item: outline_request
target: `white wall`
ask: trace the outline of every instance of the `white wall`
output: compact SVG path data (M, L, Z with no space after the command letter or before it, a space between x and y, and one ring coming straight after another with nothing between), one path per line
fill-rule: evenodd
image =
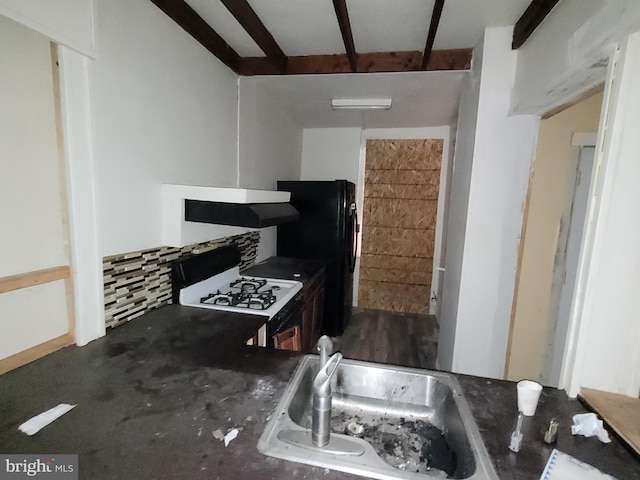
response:
M95 56L93 32L94 12L94 0L0 0L0 14L12 19L28 27L45 35L56 42L91 56Z
M629 33L640 29L640 3L636 0L563 0L536 30L526 43L519 50L517 72L512 101L513 112L542 114L569 101L568 97L587 90L603 82L607 72L606 63L619 41L623 40Z
M239 83L239 187L274 190L278 180L296 180L300 178L303 137L303 131L271 96L256 85L255 79L250 77L241 77Z
M503 378L516 269L518 245L529 172L537 137L538 118L531 116L509 116L510 95L515 76L517 52L511 50L512 27L486 29L482 51L475 138L472 146L463 137L468 130L464 126L473 126L472 118L475 114L473 85L469 91L468 104L461 111L457 138L463 149L454 161L452 200L449 229L449 248L454 247L446 266L443 313L442 323L446 322L443 353L439 353L439 367L463 373L498 378ZM469 184L468 203L464 205L464 189L468 180ZM466 207L466 214L464 226L460 217ZM472 83L477 80L477 70L472 75ZM470 148L474 152L469 160Z
M345 179L354 183L358 183L361 141L361 128L314 128L304 130L301 175L301 180L326 180Z
M445 254L445 272L440 307L438 351L436 364L439 369L451 371L453 367L454 352L463 258L472 167L479 102L484 43L480 41L474 48L470 73L464 80L460 101L450 188L449 212L447 218L447 246Z
M449 234L448 230L452 199L452 181L457 139L458 124L455 118L456 123L449 126L449 139L447 147L447 157L443 159L443 166L445 178L441 178L440 188L441 196L439 200L444 205L441 212L439 207L438 215L442 220L442 235L440 241L439 252L437 256L434 255L434 279L435 277L435 272L438 272L437 283L432 283L432 290L437 291L437 303L434 308L430 308L430 314L435 315L439 323L441 323L444 286L446 275L446 257L449 246Z
M238 145L239 153L238 170L239 186L243 188L275 190L278 180L296 180L300 178L303 137L303 130L296 125L279 104L272 99L265 91L256 86L255 78L241 77L239 81L239 130ZM262 260L276 254L276 227L269 227L261 230L261 240L258 251L257 260Z
M0 263L0 278L69 264L65 221L67 207L61 194L64 185L61 181L60 162L56 132L56 117L50 42L47 38L6 18L0 16L0 76L3 85L0 94L0 162L2 174L0 178L0 224L4 232L0 237L0 251L2 255Z
M61 93L71 207L70 217L73 243L74 282L76 286L76 341L83 344L104 334L101 263L102 256L161 246L160 184L181 183L240 186L238 156L238 92L237 77L149 1L101 0L62 0L54 4L40 0L0 0L0 13L14 18L60 43ZM298 178L302 132L297 132L293 156L286 160ZM291 142L281 143L282 135L275 140L262 133L257 139L291 153ZM273 250L274 231L265 231L266 243L260 245L259 254L267 257ZM278 172L269 170L269 159L259 167L276 178ZM202 226L194 235L200 237L208 226Z
M151 2L132 2L124 0L97 0L97 43L101 52L92 69L92 92L95 135L99 224L103 256L161 246L160 184L167 183L225 186L237 186L237 96L236 75L221 63Z

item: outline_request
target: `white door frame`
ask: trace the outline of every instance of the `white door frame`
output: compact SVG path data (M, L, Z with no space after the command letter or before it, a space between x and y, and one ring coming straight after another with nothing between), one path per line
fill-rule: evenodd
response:
M93 150L93 134L91 108L90 69L90 59L84 55L60 44L59 51L61 103L69 208L69 214L75 299L75 339L77 345L84 345L93 340L105 335L104 300L104 292L101 251L99 244L95 170Z
M637 397L640 387L640 324L635 320L637 312L637 296L627 294L630 288L635 290L640 280L633 264L618 257L616 263L611 263L611 248L621 247L631 249L640 235L635 225L626 221L638 205L639 193L635 185L640 169L637 160L637 153L640 143L636 130L640 122L640 94L636 87L640 78L640 34L636 33L629 36L610 58L597 144L593 179L584 242L579 263L579 268L560 385L573 398L583 386Z
M571 162L566 183L565 205L560 224L551 289L545 350L543 354L540 380L544 385L557 386L560 380L560 373L567 339L568 317L572 307L577 271L577 257L581 250L588 199L593 194L589 191L594 159L589 160L589 165L585 169L583 153L585 147L595 150L597 133L588 133L575 133L572 139ZM596 153L590 153L594 158ZM577 211L580 217L575 216Z

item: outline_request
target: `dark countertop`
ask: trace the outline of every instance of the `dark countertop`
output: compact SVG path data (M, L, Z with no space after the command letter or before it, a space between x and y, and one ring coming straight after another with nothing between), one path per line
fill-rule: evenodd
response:
M302 281L300 282L307 283L317 275L325 270L325 263L320 260L307 260L284 257L271 257L250 267L242 272L244 274L261 277L267 277Z
M109 331L107 336L82 347L68 347L30 364L0 376L0 453L78 453L80 460L80 478L141 479L310 479L343 480L361 477L266 457L257 452L256 444L300 357L296 353L245 346L244 342L262 322L258 317L169 305L146 314L130 323ZM506 448L515 419L516 392L514 383L458 375L488 450L501 479L538 480L550 451L540 440L551 415L560 420L559 449L596 466L619 479L640 479L640 462L616 439L606 446L594 438L572 437L569 432L570 416L585 410L579 402L567 399L563 391L544 389L536 417L527 423L522 451L515 455ZM59 403L77 404L76 408L31 437L21 434L17 427L29 418ZM225 433L233 427L241 431L227 448L212 435L217 429Z
M285 351L249 347L243 344L263 322L259 317L170 305L150 312L135 320L109 331L106 336L83 347L69 347L0 376L0 453L78 453L80 461L80 478L111 479L187 479L248 478L260 479L297 478L293 471L308 472L314 470L266 458L256 451L255 446L267 420L300 357ZM76 408L30 438L17 430L20 423L60 403L78 404ZM216 430L226 431L235 427L243 430L228 447L212 436Z
M517 401L516 382L488 379L463 375L456 375L461 384L490 456L501 479L514 480L538 480L553 448L560 450L596 467L606 473L620 479L640 479L640 462L634 453L627 449L626 445L610 433L613 441L609 444L604 444L594 437L573 436L570 430L573 415L589 411L577 400L568 398L564 391L551 388L544 388L534 417L524 417L522 449L516 454L508 449L509 440L516 423ZM552 417L559 421L557 444L551 447L543 442L543 437Z

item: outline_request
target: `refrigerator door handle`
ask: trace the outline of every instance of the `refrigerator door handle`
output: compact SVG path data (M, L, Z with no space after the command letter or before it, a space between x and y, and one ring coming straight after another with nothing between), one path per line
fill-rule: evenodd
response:
M357 210L356 204L352 203L350 207L351 229L352 234L352 238L351 247L352 249L350 261L350 271L352 274L355 270L357 256L358 246L358 238L359 228Z

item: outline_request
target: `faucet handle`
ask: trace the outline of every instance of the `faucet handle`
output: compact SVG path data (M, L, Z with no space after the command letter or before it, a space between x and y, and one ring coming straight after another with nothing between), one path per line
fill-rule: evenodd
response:
M317 343L317 350L319 353L320 358L319 359L319 367L321 368L327 363L329 355L332 353L334 346L333 342L329 336L325 335L320 337Z
M328 353L333 350L334 345L333 342L330 337L326 335L322 335L318 340L316 348L318 352L326 351L328 355Z
M342 353L338 352L329 358L327 362L320 369L314 380L313 387L314 395L322 397L326 397L331 395L330 382L331 378L336 371L339 364L343 357Z

